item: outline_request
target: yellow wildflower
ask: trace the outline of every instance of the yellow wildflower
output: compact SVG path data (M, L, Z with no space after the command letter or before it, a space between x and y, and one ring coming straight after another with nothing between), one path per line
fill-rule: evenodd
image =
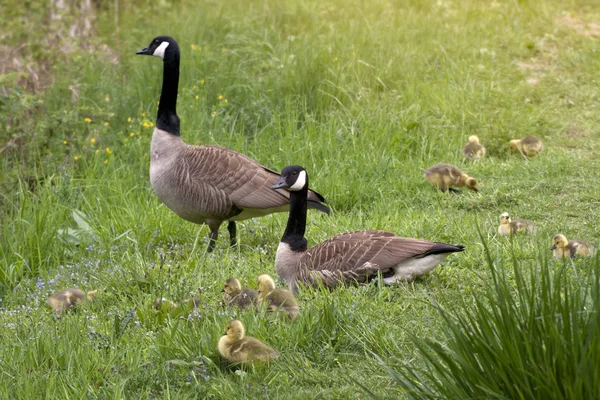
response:
M96 143L96 139L95 138L91 138L90 141L92 144Z
M333 62L337 62L338 58L339 57L334 57L333 60Z
M203 85L205 84L205 82L202 78L202 80L200 80L200 84Z
M221 96L220 94L218 97L218 100L222 100L223 98L222 94Z
M223 102L228 103L228 100L226 99L223 100L225 101Z
M153 122L150 122L149 126L150 124L150 127L154 127L155 126Z
M145 117L146 115L146 114L144 111L142 114L142 117Z
M131 122L132 120L132 118L130 117L128 117L127 122Z
M112 150L108 147L107 146L105 150L108 155L112 154Z
M64 140L63 143L65 145L69 144L68 143L67 140Z
M74 161L76 161L80 158L77 156L76 156L74 157Z
M197 89L197 87L195 84L192 89Z
M107 95L105 98L106 103L107 102L111 101L110 100L110 99Z
M197 96L196 94L195 99L198 100L199 98L198 94Z
M95 149L95 154L99 154L100 150L98 148L96 151Z
M211 114L212 117L215 117L216 115L216 111L213 111Z
M198 48L199 47L195 44L191 44L191 46L190 46L193 51L196 51Z
M107 126L109 125L109 122L105 122L104 125Z
M105 159L104 162L104 164L108 164L108 159Z
M92 119L88 117L87 117L83 120L87 123L91 123L92 121Z
M144 125L142 126L147 128L149 126L147 122L145 122L142 124Z
M129 136L132 137L136 136L135 135L134 131L133 133L132 131Z

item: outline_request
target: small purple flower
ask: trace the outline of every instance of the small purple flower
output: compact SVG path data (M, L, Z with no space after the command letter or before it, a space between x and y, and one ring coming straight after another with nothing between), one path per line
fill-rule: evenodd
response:
M94 249L94 245L93 244L85 249L88 251L90 251Z

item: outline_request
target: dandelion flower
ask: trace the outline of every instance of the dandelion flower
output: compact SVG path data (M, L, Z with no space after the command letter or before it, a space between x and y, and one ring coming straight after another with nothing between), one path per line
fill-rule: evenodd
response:
M199 98L198 94L197 96L196 94L195 99L198 100Z
M132 131L129 136L132 137L136 136L135 135L134 131L133 133Z
M226 99L223 100L225 101L223 102L228 103L228 100Z
M78 156L74 156L74 161L80 160L79 159L79 157Z
M222 95L218 95L218 100L222 100L223 98L223 96Z
M150 122L149 126L150 124L150 127L154 127L155 126L153 122Z
M200 84L203 85L205 84L205 82L202 78L202 80L200 80Z
M105 159L104 162L104 164L108 164L108 159Z
M99 154L100 150L98 148L96 151L95 149L95 154Z
M128 117L127 122L131 122L132 120L132 118L130 117Z
M104 125L107 126L109 125L109 122L105 122Z
M84 120L85 122L89 124L90 123L92 122L92 119L88 117L87 116Z
M64 140L63 143L65 145L69 144L68 143L67 140Z
M110 99L107 95L105 98L106 103L107 102L111 101L110 100Z
M112 150L108 147L107 146L105 150L108 155L112 154Z
M196 51L198 48L199 47L195 44L191 44L191 46L190 46L193 51Z
M91 138L90 141L92 144L96 143L96 139L95 138Z

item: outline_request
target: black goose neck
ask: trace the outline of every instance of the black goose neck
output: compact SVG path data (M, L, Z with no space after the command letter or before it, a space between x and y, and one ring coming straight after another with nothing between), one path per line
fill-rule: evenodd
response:
M290 192L290 210L286 229L281 240L284 243L288 244L293 251L305 251L307 248L307 242L304 236L305 235L307 216L307 207L308 185L305 185L305 187L298 191L294 191Z
M156 124L157 128L165 131L176 136L180 136L180 123L176 111L176 107L178 92L179 70L180 61L178 50L175 55L164 59L163 82L157 116L157 120Z

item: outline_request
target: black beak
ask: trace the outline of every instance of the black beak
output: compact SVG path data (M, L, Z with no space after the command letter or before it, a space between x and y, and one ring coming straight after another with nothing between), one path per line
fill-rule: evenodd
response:
M225 292L225 291L224 287L221 291L221 292Z
M476 188L474 189L473 189L475 193L478 193L479 190Z
M283 188L288 188L289 186L286 182L285 178L284 177L280 177L278 181L270 188L273 189L273 190Z
M551 250L553 250L557 249L557 246L555 245L554 244L551 248Z
M149 52L149 47L146 47L142 49L137 51L136 54L141 55L152 55L150 51Z

